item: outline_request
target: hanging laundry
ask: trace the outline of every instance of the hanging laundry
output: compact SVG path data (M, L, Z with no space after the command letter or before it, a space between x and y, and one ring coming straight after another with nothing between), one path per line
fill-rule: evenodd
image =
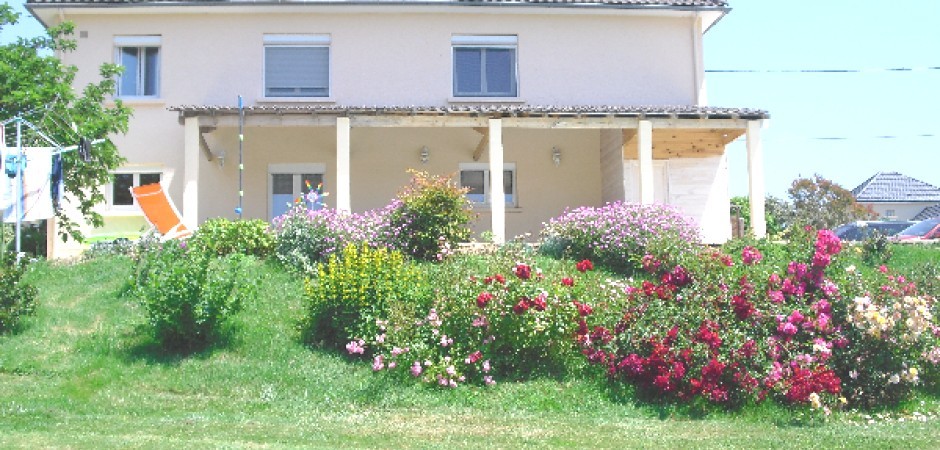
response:
M64 189L63 181L63 159L61 153L56 153L52 158L52 163L50 183L52 206L54 210L59 210L62 201Z
M14 180L13 191L14 202L18 200L22 203L22 222L29 222L47 219L53 217L52 197L50 193L50 183L52 167L52 148L40 147L23 148L26 158L26 164L22 171L22 176ZM15 204L6 210L4 217L5 222L15 222L17 209ZM17 198L17 190L22 186L21 196Z

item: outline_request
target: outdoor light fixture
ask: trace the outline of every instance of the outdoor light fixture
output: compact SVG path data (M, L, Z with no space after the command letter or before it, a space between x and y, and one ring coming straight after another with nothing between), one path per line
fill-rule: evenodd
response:
M420 157L421 161L423 164L427 164L429 161L429 150L427 146L423 146L420 153Z
M224 167L225 160L226 156L226 152L223 150L216 154L216 158L218 159L219 165L220 167Z
M560 149L556 148L558 147L553 147L552 150L552 159L553 163L557 166L560 165L561 159L561 154Z

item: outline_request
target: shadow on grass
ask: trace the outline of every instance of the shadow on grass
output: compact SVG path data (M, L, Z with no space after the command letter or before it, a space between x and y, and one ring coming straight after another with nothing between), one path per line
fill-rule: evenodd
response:
M126 362L136 362L141 361L151 365L177 365L185 360L194 358L202 360L209 359L219 351L230 348L241 343L240 325L228 324L216 334L203 341L183 343L163 342L154 336L151 328L145 324L139 324L130 332L121 337L124 341L122 359Z

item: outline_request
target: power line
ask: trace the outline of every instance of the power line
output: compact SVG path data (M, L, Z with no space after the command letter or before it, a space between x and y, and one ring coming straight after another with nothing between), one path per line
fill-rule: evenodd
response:
M930 66L928 67L900 67L878 68L841 68L819 69L706 69L705 73L828 73L832 74L839 73L864 73L887 72L913 72L940 71L940 66Z

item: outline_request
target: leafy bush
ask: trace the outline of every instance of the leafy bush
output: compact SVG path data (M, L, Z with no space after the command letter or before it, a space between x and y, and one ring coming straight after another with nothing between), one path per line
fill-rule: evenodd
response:
M886 263L891 259L892 255L891 245L886 235L876 230L872 234L862 242L862 257L866 264L873 266Z
M35 300L37 292L35 287L22 281L22 277L26 269L26 264L13 262L10 255L6 255L7 261L0 265L0 334L15 330L20 324L23 317L33 313L36 305Z
M678 255L692 251L700 240L696 226L685 219L672 207L665 205L645 205L616 202L598 208L582 207L568 211L544 225L542 232L545 252L580 259L590 259L616 270L630 272L641 266L640 258L654 249L659 253Z
M423 172L412 171L413 177L410 184L399 193L396 204L389 217L390 227L401 231L397 234L398 241L397 247L418 259L430 260L439 259L441 250L444 246L455 247L457 243L468 241L471 232L467 226L473 218L472 206L466 196L467 189L458 187L451 178L442 176L433 176Z
M267 258L273 252L275 243L274 236L269 232L267 222L258 219L233 221L222 218L208 220L202 224L188 241L189 246L220 256L235 254L251 255L261 258Z
M405 262L402 253L382 248L374 249L365 244L360 245L350 244L345 247L340 254L331 254L328 263L318 265L317 278L305 280L305 293L307 300L307 314L302 325L306 343L336 348L341 348L354 336L376 336L379 325L375 322L405 304L417 304L424 296L421 291L425 285L419 271Z
M256 287L250 276L250 257L238 254L218 258L204 251L188 250L186 242L171 241L141 254L135 271L134 292L143 304L155 337L166 349L188 351L204 347L218 336L223 323L240 310L244 302L249 301L256 296Z

